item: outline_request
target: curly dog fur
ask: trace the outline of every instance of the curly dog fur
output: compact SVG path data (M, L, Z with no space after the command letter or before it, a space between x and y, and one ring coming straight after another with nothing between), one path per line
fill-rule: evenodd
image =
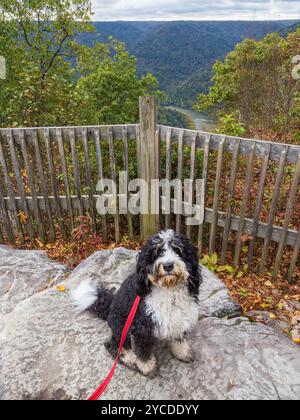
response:
M111 340L105 346L114 359L117 353L121 335L130 310L137 295L141 295L141 303L124 346L121 361L129 367L136 369L144 375L152 377L156 374L157 366L154 350L155 345L160 339L168 342L172 354L181 361L188 362L193 361L193 354L185 338L186 334L196 323L198 319L198 304L199 288L202 282L202 278L196 249L186 237L176 234L173 230L168 230L151 237L139 254L135 273L128 277L115 295L110 291L90 283L82 283L77 290L73 293L73 297L79 309L92 312L108 322L112 332Z

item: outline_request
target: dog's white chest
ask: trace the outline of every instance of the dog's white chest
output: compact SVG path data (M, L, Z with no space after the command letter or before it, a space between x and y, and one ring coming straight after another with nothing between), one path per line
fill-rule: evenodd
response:
M186 288L180 287L175 289L153 288L152 293L146 299L146 312L148 316L151 316L155 326L155 334L159 339L176 338L181 338L183 334L191 329L195 325L198 320L199 313L199 309L198 305L195 301L189 294Z

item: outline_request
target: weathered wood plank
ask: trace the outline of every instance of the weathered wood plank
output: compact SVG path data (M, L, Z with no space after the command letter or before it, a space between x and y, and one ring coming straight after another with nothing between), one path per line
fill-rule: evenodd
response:
M171 150L171 143L172 129L170 129L167 134L166 141L166 179L169 183L171 181L172 173L172 164L171 159L172 161ZM169 211L167 211L165 215L165 227L166 229L170 229L171 225L171 215ZM171 199L171 195L169 198L166 193L165 195L168 200Z
M31 220L31 215L28 208L26 199L26 195L25 188L23 182L16 151L13 137L11 131L8 135L8 142L10 153L10 155L12 162L17 184L22 202L23 212L25 219L25 224L27 228L29 235L31 243L34 244L35 242L35 234L33 226Z
M71 152L73 164L73 169L75 185L77 195L79 203L79 212L80 216L84 216L84 209L82 197L82 192L80 174L78 159L76 145L75 130L71 128L69 130L69 139L71 148Z
M28 144L32 144L33 143L31 135L31 131L34 129L38 131L39 136L43 135L45 129L49 130L49 136L50 140L56 142L56 133L58 129L62 132L62 137L66 139L65 141L68 142L68 132L70 128L75 130L75 134L76 138L81 138L82 126L69 126L67 127L56 127L24 128L25 139ZM105 125L101 126L98 125L94 126L86 126L88 136L92 135L95 129L98 129L100 132L100 136L103 141L108 141L107 131L108 127L113 128L116 138L121 138L124 125ZM20 144L20 140L18 136L18 129L14 129L0 128L0 135L6 136L9 131L12 131L16 144ZM136 129L139 124L127 124L128 130L128 135L130 139L136 139Z
M161 149L160 132L160 128L161 127L157 126L155 131L155 135L154 154L156 157L155 172L155 179L160 181L161 177ZM151 195L151 203L153 203L156 210L155 219L156 217L156 230L157 232L161 230L161 221L160 216L161 208L160 191L154 193L154 196Z
M240 147L240 155L247 156L251 153L250 147L254 140L256 147L256 157L260 158L264 158L269 142L261 140L248 139L237 137L226 136L225 152L233 153L234 147L238 138L241 142ZM270 156L270 160L275 161L279 161L281 156L282 151L286 148L286 144L276 143L272 142L272 151ZM296 163L300 150L300 146L291 145L287 155L287 163ZM223 135L211 133L211 151L217 151ZM205 141L204 139L209 133L198 131L198 135L197 148L203 149ZM195 130L185 130L185 143L190 145L195 134ZM172 133L172 141L176 143L178 140L179 134L181 129L177 128L173 128ZM169 127L161 126L161 138L162 142L166 142L166 135Z
M266 235L264 239L264 245L260 265L260 274L264 273L268 255L268 252L271 240L272 230L276 214L280 192L284 176L285 168L286 161L288 152L288 148L287 146L282 152L275 184L274 193L270 212L268 220L267 229Z
M47 156L48 166L50 177L51 188L54 196L54 210L56 213L58 222L62 235L63 239L66 241L68 238L67 232L64 219L60 201L59 196L59 191L56 179L56 175L54 161L49 132L49 128L45 128L43 134L43 138L45 143L45 147Z
M241 155L250 155L249 144L253 143L253 139L247 139L227 136L226 148L225 152L232 152L237 139L241 139ZM197 147L204 149L205 136L212 134L211 150L217 151L222 135L198 131L198 140ZM286 146L285 144L277 143L272 143L273 146L270 160L279 161L282 151ZM300 146L291 145L287 156L287 163L296 163L299 152ZM264 158L268 142L261 140L255 140L256 144L256 157ZM103 125L105 126L87 126L88 135L92 134L95 129L99 129L101 133L101 138L106 141L107 139L107 128L112 126ZM54 127L49 129L50 139L55 141L57 128L61 129L64 136L68 133L69 127ZM127 125L129 138L136 139L136 135L138 124L130 124L132 125ZM191 130L185 130L185 140L187 144L190 144L195 131ZM172 135L172 141L178 142L179 135L181 130L180 128L173 128ZM113 126L116 137L121 138L122 134L123 125ZM161 139L164 143L166 139L166 134L169 127L163 126L159 126L161 129ZM30 135L31 128L26 128L24 129L26 141L32 142ZM80 136L82 127L73 126L76 136ZM15 140L19 145L17 129L12 129ZM0 131L5 136L10 129L2 128ZM45 128L44 127L36 129L43 134Z
M288 281L291 282L293 278L293 276L297 263L299 257L300 245L300 225L295 245L292 256L289 269L288 276Z
M25 243L25 238L22 225L19 218L18 214L18 210L16 204L16 198L13 186L10 177L8 169L5 158L3 147L2 144L3 138L0 134L0 163L2 167L2 171L4 176L4 179L9 197L9 199L12 215L14 219L14 220L21 243Z
M249 249L247 259L248 268L250 268L252 264L254 254L255 244L260 215L262 207L265 189L265 185L267 176L270 159L271 149L271 143L266 150L265 158L264 158L262 171L261 173L259 186L257 198L255 211L253 219L253 228L251 232L251 238L249 242Z
M95 212L95 203L93 195L93 190L94 188L92 182L91 169L90 164L89 149L88 140L87 129L83 127L82 132L82 138L84 150L85 164L86 178L88 190L88 194L90 202L90 215L92 223L92 229L94 233L97 233L97 228Z
M97 159L98 175L98 181L103 180L104 176L103 171L103 161L102 157L101 138L101 133L99 129L94 129L93 134L95 142L96 148ZM102 229L102 233L104 242L108 242L108 234L107 229L106 216L104 215L102 216L101 217Z
M149 96L147 97L140 97L139 103L140 115L140 129L138 133L139 140L138 143L138 158L139 178L145 180L150 187L151 184L151 180L156 179L158 171L158 164L160 168L159 156L157 156L157 152L160 148L159 142L161 137L157 135L157 126L156 122L157 118L156 102L154 97ZM151 193L149 190L148 213L140 216L141 235L142 239L146 239L151 235L157 232L158 228L157 223L157 215L151 213ZM152 203L156 208L156 203Z
M1 229L2 224L0 222L0 244L4 244L5 242L4 238L4 234L2 232L2 227ZM0 218L1 216L1 208L0 210Z
M277 277L279 273L280 265L282 258L286 241L288 229L294 212L295 204L298 192L298 188L300 177L300 154L297 162L293 179L290 193L289 198L287 204L285 217L283 225L283 230L281 239L278 248L276 256L274 268L273 273L273 278Z
M54 225L53 221L53 217L49 200L49 198L44 170L44 164L42 158L38 134L37 130L32 130L32 137L35 150L35 155L37 163L37 166L42 193L45 199L47 219L48 219L48 223L50 234L50 238L53 243L56 239L56 234Z
M283 228L279 226L273 226L271 240L279 244L282 234ZM295 248L296 244L297 236L298 232L294 230L288 229L287 245ZM259 221L257 232L257 238L264 239L268 227L266 223ZM231 216L231 229L233 232L237 232L239 228L240 224L240 216ZM205 223L212 224L214 219L213 210L209 208L206 208L205 213ZM218 214L218 227L224 228L225 226L227 213L219 211ZM250 233L253 228L253 220L246 218L245 221L245 232ZM172 199L171 204L172 211L175 205Z
M190 194L188 198L188 207L192 207L194 203L195 182L196 161L196 155L197 133L195 133L191 143L190 165L190 183L191 189ZM192 233L192 227L191 225L187 225L186 231L187 237L191 239ZM190 214L191 216L191 212L190 210Z
M226 255L228 244L229 237L230 233L233 201L235 190L236 179L237 175L238 163L240 140L237 140L233 154L232 158L231 173L229 189L227 203L227 214L225 226L223 234L222 248L221 255L221 264L224 265L226 260Z
M217 167L215 184L215 188L213 204L213 220L211 228L210 239L209 252L211 256L215 251L215 247L217 231L218 223L218 215L219 209L220 195L222 175L222 171L224 151L226 140L224 136L219 144L218 154Z
M21 143L21 148L23 157L28 178L29 185L32 199L34 203L34 214L37 225L39 236L42 242L46 243L46 234L43 226L43 222L40 211L38 203L33 171L28 152L24 134L23 130L20 129L19 136Z
M211 135L207 135L205 139L204 149L203 166L203 171L202 175L204 184L204 210L206 206L207 185L208 183L209 171L209 159L210 147ZM199 225L198 238L198 247L199 255L201 258L203 251L203 235L204 233L205 219L203 223Z
M15 244L15 239L13 229L11 224L9 215L5 204L4 193L2 188L2 184L0 182L0 215L4 224L5 225L1 228L7 232L7 237L11 244Z
M108 128L109 145L110 159L111 178L115 183L116 185L117 181L116 164L115 155L114 136L113 132L111 128ZM120 217L118 211L118 203L116 203L117 207L117 211L115 215L114 214L115 235L115 239L117 243L120 242Z
M289 229L286 244L294 248L297 245L298 231ZM273 226L271 240L279 244L282 234L283 228L279 226ZM257 238L263 239L265 237L267 230L267 224L260 221L259 224L257 234ZM231 225L231 231L237 232L239 228L240 220L238 216L232 216ZM205 222L212 225L213 217L213 210L206 207L205 214ZM226 220L226 213L219 211L218 218L218 226L224 229ZM246 218L245 221L245 231L250 233L253 227L253 220ZM67 211L67 200L66 196L59 196L63 211ZM43 197L38 196L39 206L41 210L45 211L45 202ZM73 209L78 209L78 200L77 196L71 196ZM89 203L88 196L82 195L85 208L89 209ZM5 197L4 199L7 210L11 211L9 198ZM55 209L55 201L53 196L49 196L50 203L52 209ZM31 211L33 210L33 204L32 199L28 196L27 201ZM21 202L19 197L16 197L16 205L18 209L22 208ZM171 199L171 210L174 211L175 205L175 200ZM97 195L95 195L93 199L97 200ZM189 216L185 212L183 216Z
M67 199L68 207L68 215L70 220L71 230L71 231L73 235L74 228L73 211L72 206L70 189L69 182L69 178L64 147L63 139L62 130L58 128L56 131L56 139L58 144L58 148L60 156L64 186Z
M183 181L183 174L184 156L184 152L183 148L184 144L184 130L181 130L178 141L178 169L177 178ZM177 213L176 218L176 231L179 235L181 233L182 215Z
M240 226L238 231L235 251L234 260L234 265L238 267L239 263L242 245L242 236L244 232L245 222L246 213L248 204L251 185L251 181L253 172L253 163L255 154L255 150L256 146L254 142L251 148L251 152L249 156L248 161L244 186L244 190L240 218Z
M124 170L126 173L126 181L128 187L129 179L129 160L128 139L128 128L129 127L125 126L122 131L123 152L123 160ZM127 196L127 216L128 230L129 238L133 238L133 224L132 217L129 211L128 206L128 194Z

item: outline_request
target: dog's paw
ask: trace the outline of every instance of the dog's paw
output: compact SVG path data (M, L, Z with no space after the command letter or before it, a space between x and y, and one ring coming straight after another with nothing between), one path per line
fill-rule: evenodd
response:
M138 371L140 373L144 376L151 378L154 378L157 374L157 362L155 356L151 356L151 358L147 361L143 361L137 357L135 353L131 350L123 350L121 354L120 361L120 363L124 365L128 368L132 370Z
M158 373L157 366L157 361L155 356L153 354L150 359L147 361L143 361L139 359L137 359L137 365L136 363L137 368L142 375L151 378L153 378L157 376L157 371Z
M185 363L191 363L195 360L194 353L192 349L186 340L172 340L170 343L170 348L173 355L179 360Z
M193 363L195 360L195 356L193 351L190 347L189 350L184 354L183 354L181 358L177 358L181 361L185 363Z
M137 365L137 358L133 351L131 350L124 350L123 348L120 358L120 363L132 370L136 370L137 368L136 363Z

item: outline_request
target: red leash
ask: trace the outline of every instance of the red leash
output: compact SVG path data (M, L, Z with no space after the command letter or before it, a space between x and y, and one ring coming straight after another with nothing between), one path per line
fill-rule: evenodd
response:
M93 401L98 400L105 390L110 382L115 372L116 367L117 367L122 348L123 346L131 326L136 314L141 298L142 297L138 296L137 297L130 312L122 333L121 339L116 359L111 370L106 378L93 394L92 396L87 399Z

